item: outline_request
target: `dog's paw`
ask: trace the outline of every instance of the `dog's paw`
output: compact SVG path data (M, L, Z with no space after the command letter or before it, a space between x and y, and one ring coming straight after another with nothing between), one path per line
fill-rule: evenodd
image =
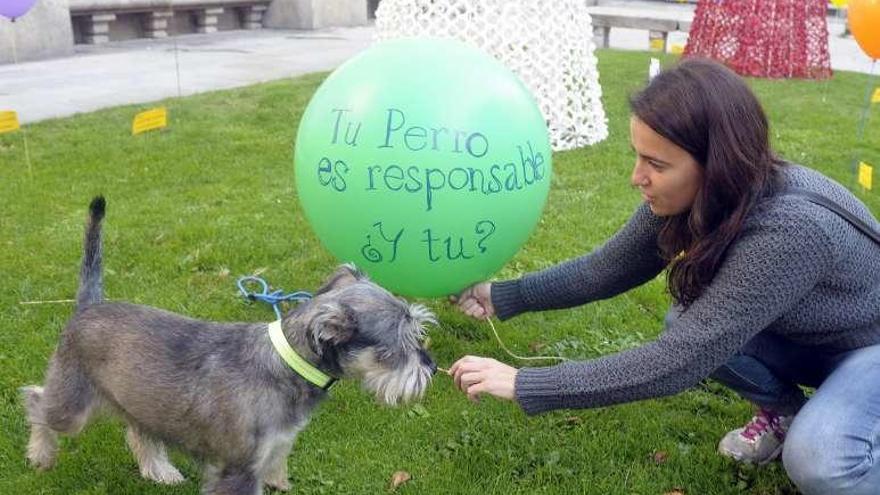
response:
M29 464L34 468L41 471L45 471L54 467L56 457L54 453L40 452L33 452L29 451L27 457Z
M32 425L31 435L28 443L26 456L30 465L36 469L41 471L48 470L54 467L57 455L57 441L54 433L47 428L39 425Z
M291 489L291 485L289 481L286 477L282 478L278 477L277 479L268 479L264 482L268 488L273 489L277 491L286 492Z
M143 478L157 482L157 483L171 485L181 483L185 481L185 479L181 473L172 465L168 464L163 466L152 466L148 469L142 469L141 474Z

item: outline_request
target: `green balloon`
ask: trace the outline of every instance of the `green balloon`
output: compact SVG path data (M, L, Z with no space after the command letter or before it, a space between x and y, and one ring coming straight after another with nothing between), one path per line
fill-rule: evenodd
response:
M324 246L342 261L355 263L376 282L399 294L431 297L457 293L474 282L488 279L516 253L535 227L547 198L552 172L551 153L545 121L531 93L510 70L485 53L455 40L402 39L378 43L334 71L315 92L303 115L296 138L295 169L297 191L307 219Z

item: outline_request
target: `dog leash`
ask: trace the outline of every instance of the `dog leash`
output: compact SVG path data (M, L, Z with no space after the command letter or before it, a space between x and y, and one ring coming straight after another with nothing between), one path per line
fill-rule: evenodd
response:
M282 302L289 301L302 301L310 299L313 297L311 293L304 291L296 291L291 293L285 294L283 290L277 290L270 292L268 283L260 277L254 276L246 276L238 279L237 284L240 291L245 298L252 301L258 300L270 304L279 320L283 317L279 306ZM261 292L251 292L246 289L245 284L258 284L262 290Z

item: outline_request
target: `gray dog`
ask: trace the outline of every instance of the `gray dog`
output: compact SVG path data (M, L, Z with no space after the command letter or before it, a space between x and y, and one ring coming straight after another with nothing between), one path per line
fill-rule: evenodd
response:
M86 229L76 312L66 326L48 368L44 387L30 386L22 388L31 429L27 458L39 469L51 468L57 453L57 434L77 434L98 411L107 410L118 415L128 423L127 441L145 478L168 484L183 481L183 477L169 461L163 444L176 445L205 462L203 494L259 494L264 484L280 490L288 490L287 459L297 433L304 428L315 405L327 395L326 389L335 378L356 378L384 403L393 404L421 396L437 368L421 345L425 324L435 322L432 314L424 306L408 304L367 279L350 265L342 265L311 299L291 310L274 329L265 323L214 323L195 320L154 308L124 303L102 302L101 222L105 207L103 197L93 199Z

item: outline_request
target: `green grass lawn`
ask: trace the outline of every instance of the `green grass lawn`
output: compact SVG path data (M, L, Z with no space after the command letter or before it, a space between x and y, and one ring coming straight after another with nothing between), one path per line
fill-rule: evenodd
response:
M260 270L272 284L287 289L314 289L337 263L314 237L299 208L293 182L292 149L297 123L310 97L326 73L169 101L170 129L133 138L128 134L133 114L150 106L124 107L26 126L33 171L28 173L20 132L0 136L0 425L0 494L59 494L198 493L199 466L179 452L172 457L189 481L168 489L140 479L118 420L100 420L77 438L63 440L57 468L37 474L24 463L27 430L17 390L22 385L41 382L46 363L73 308L70 304L21 305L21 301L66 299L74 296L79 266L83 220L89 199L100 192L109 200L105 232L105 281L107 297L147 304L205 319L267 321L275 316L266 305L245 303L235 289L235 278ZM749 406L712 382L677 396L596 410L564 411L528 418L512 403L486 399L475 405L454 389L449 378L438 375L420 407L383 408L351 382L337 386L298 440L289 464L295 493L383 493L394 471L407 470L413 478L396 491L415 494L558 493L660 495L677 489L689 494L796 494L779 463L760 469L740 467L718 457L714 449L721 435L750 417ZM555 154L551 192L541 224L517 256L497 276L514 277L593 249L622 225L641 199L627 184L634 157L629 149L627 95L645 84L649 53L599 51L600 72L611 137L594 147ZM851 167L858 117L867 85L866 75L839 73L830 81L751 81L769 114L774 144L784 157L817 169L850 186L854 182ZM525 315L497 326L515 353L560 353L571 358L589 358L638 345L657 336L668 302L662 278L624 295L578 309ZM467 353L506 359L486 325L463 317L442 300L428 300L442 324L430 331L432 353L442 367ZM858 153L865 160L880 166L880 121L870 120ZM880 215L880 194L856 192Z

